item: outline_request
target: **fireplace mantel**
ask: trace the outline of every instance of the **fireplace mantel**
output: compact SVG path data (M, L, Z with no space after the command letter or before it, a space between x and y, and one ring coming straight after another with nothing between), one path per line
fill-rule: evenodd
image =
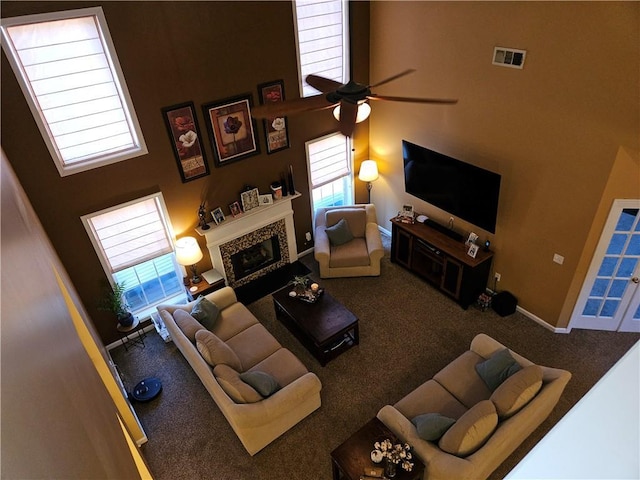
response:
M213 222L208 224L210 228L205 230L199 227L195 231L206 238L206 244L209 251L213 267L223 276L228 285L228 276L224 266L220 246L232 241L244 235L283 219L285 220L288 255L288 261L292 263L298 259L295 230L291 201L301 196L297 191L296 194L276 200L271 205L261 205L237 217L226 217L224 221L217 225Z

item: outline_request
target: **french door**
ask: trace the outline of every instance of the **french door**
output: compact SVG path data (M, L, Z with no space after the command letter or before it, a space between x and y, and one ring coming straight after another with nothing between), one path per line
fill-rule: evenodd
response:
M576 328L615 331L640 332L640 200L615 200L597 247L570 322L570 328Z

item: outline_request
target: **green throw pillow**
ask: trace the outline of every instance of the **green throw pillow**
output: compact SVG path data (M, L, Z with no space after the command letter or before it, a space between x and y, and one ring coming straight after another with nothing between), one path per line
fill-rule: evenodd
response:
M261 395L266 398L276 392L281 388L277 381L270 375L261 371L252 371L239 374L240 379L252 387Z
M197 298L195 303L192 308L191 315L208 330L212 330L219 315L219 309L216 304L210 301L205 296L201 296Z
M427 441L436 441L440 439L451 426L455 423L455 419L450 418L437 413L428 413L414 417L411 421L416 427L418 435L423 439Z
M350 242L354 238L351 232L347 221L343 218L331 227L325 229L326 234L329 238L331 244L336 246L344 244Z
M510 376L518 371L522 368L511 355L508 349L506 348L497 352L490 358L476 365L476 370L489 389L493 392Z

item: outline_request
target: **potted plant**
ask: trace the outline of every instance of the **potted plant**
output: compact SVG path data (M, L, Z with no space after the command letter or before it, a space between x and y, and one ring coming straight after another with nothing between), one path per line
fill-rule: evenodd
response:
M292 283L295 292L299 295L305 292L308 284L308 278L305 276L294 276Z
M125 286L124 282L115 282L113 286L108 288L107 289L99 305L99 309L105 311L110 311L115 315L120 326L125 327L131 326L134 322L134 318L125 300L124 294L125 292Z

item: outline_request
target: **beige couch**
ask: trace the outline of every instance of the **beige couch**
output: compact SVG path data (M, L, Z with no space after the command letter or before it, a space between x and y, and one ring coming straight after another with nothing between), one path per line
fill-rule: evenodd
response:
M492 393L476 371L475 366L506 347L485 334L479 334L473 340L469 349L429 380L392 406L386 404L376 416L402 440L413 446L415 454L426 464L424 479L485 479L548 417L571 377L569 371L546 367L531 367L509 377ZM412 420L417 416L425 413L439 413L457 421L441 438L432 441L422 440ZM513 357L523 368L534 364L529 360L511 351ZM541 376L541 381L521 381L530 374ZM509 398L505 404L505 393Z
M314 233L315 233L314 256L318 263L321 278L376 276L380 276L380 262L384 254L380 232L378 227L375 207L372 203L350 206L320 208L316 211ZM354 238L350 242L339 245L332 245L326 232L326 228L335 226L344 217Z
M321 384L317 376L309 371L290 351L282 347L277 341L243 304L239 303L232 288L225 287L205 296L219 308L220 312L210 333L190 315L195 301L184 305L161 305L157 308L174 342L196 373L247 450L252 456L321 406L320 392ZM264 398L254 389L239 378L239 372L266 372L276 380L282 389Z

